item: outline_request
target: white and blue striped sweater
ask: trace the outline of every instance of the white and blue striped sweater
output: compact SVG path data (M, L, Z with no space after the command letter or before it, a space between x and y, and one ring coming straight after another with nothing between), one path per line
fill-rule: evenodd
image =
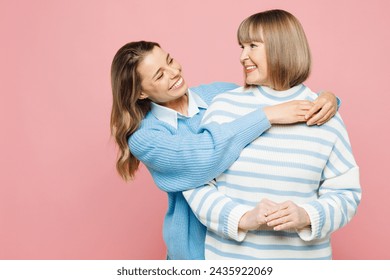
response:
M309 127L305 124L274 126L244 149L235 163L214 181L204 187L184 192L185 196L196 215L208 228L205 249L206 259L332 259L330 239L331 233L347 224L355 214L361 197L361 191L359 179L359 169L353 157L348 135L340 115L336 114L330 121L323 125ZM256 109L260 105L272 105L291 100L300 99L313 100L318 96L303 84L285 91L277 91L264 87L239 88L216 97L203 118L203 124L215 122L220 124L230 122ZM247 233L238 231L238 222L243 214L254 207L264 198L279 202L291 200L306 210L311 220L311 227L298 232L293 230L276 232L265 226Z

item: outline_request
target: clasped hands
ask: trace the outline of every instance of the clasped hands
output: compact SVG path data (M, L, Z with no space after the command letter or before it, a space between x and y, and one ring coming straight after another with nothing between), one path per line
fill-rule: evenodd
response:
M277 203L268 199L262 199L253 209L245 213L241 218L239 222L239 229L246 231L258 229L260 226L265 225L272 228L276 231L295 229L296 230L302 229L310 225L310 219L306 211L291 201L286 201L281 203Z

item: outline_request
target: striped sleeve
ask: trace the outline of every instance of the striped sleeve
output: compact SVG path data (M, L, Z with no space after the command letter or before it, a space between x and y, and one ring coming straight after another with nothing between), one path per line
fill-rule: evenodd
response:
M246 232L238 230L239 221L246 212L252 210L253 207L248 206L237 203L227 196L217 190L215 179L201 188L194 189L183 192L184 196L192 210L198 219L210 230L225 238L229 238L238 241L243 241L246 235Z
M353 156L348 135L341 117L337 114L334 118L335 125L329 126L324 124L324 128L335 134L335 142L329 158L323 171L321 184L318 191L319 198L316 200L301 206L306 210L311 220L311 231L304 231L300 232L300 237L307 241L327 237L333 232L347 224L355 214L361 199L361 189L359 177L359 169Z

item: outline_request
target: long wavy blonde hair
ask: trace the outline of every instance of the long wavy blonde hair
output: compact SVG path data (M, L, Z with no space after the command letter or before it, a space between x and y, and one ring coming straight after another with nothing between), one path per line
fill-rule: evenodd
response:
M121 177L126 181L132 179L138 167L140 162L131 152L128 145L128 139L138 128L142 120L150 109L150 99L139 99L141 92L141 78L137 70L137 68L145 56L152 51L155 46L160 47L158 43L142 41L132 42L126 44L119 49L114 57L111 67L111 82L113 99L110 124L112 136L114 137L119 149L117 157L116 168Z

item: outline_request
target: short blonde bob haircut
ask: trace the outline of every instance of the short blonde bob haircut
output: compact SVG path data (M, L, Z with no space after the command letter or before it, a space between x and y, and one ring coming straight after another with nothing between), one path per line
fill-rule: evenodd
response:
M237 37L239 44L254 42L259 42L264 43L266 51L268 75L272 87L276 90L285 90L302 83L308 78L311 70L311 56L309 47L305 33L298 19L288 12L281 10L270 10L257 13L245 19L240 25L237 32Z

